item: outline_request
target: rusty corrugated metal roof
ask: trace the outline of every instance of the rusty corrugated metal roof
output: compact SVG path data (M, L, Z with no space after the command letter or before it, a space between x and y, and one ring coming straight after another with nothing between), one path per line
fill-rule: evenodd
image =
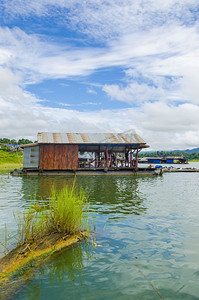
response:
M32 146L30 147L34 146L38 146L38 143L30 143L32 144L28 144L20 145L20 148L24 148L28 147Z
M143 157L146 159L165 159L162 157Z
M185 157L183 156L169 156L165 157L165 159L185 159Z
M49 133L43 132L45 133L38 133L38 143L41 144L45 143L50 144L48 143L59 144L141 144L147 146L146 144L141 137L136 134L132 133L131 134L119 133Z

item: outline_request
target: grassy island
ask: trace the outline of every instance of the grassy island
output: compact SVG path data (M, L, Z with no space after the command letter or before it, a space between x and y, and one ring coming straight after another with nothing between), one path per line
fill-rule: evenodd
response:
M75 179L72 186L70 189L67 185L63 190L59 191L52 189L50 199L48 203L38 203L34 200L33 202L28 210L24 212L22 216L17 216L18 228L18 246L1 259L0 260L0 295L4 295L2 299L6 299L6 296L15 293L20 288L21 284L32 276L33 268L38 266L49 258L53 254L62 250L87 237L88 237L88 215L86 211L88 203L84 190L76 191ZM12 283L14 277L14 286Z

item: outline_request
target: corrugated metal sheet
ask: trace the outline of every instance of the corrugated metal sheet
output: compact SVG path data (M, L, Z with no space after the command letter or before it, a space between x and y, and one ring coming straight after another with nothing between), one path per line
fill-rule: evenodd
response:
M38 146L38 143L30 143L32 144L28 144L20 145L20 148L24 148L28 147L32 146L30 147L34 146Z
M25 148L24 148L23 165L24 168L38 168L39 166L39 146L30 146Z
M38 133L38 143L41 144L50 144L48 143L57 144L141 144L147 146L146 144L141 137L136 134L114 133Z
M164 158L162 157L145 157L145 159L159 159L160 160Z
M186 159L182 156L168 156L166 157L164 158L166 159Z

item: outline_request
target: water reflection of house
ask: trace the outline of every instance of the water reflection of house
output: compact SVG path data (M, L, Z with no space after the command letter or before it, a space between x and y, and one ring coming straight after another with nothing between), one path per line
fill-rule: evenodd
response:
M42 171L49 170L70 170L74 171L88 169L102 170L127 169L136 169L138 166L138 153L144 148L150 147L136 134L134 133L129 134L117 133L38 133L38 142L36 143L23 146L24 150L24 161L23 166L24 170L37 170Z
M77 191L82 187L85 191L87 196L89 197L90 209L96 213L100 214L119 213L119 218L123 214L134 214L138 215L143 213L146 209L145 202L145 196L142 192L145 182L142 177L120 176L77 176L75 182L73 176L25 176L22 179L22 184L21 193L23 201L23 204L28 205L30 199L33 195L35 201L39 203L44 203L47 205L51 196L52 186L56 190L62 190L65 186L74 187ZM152 181L156 182L157 177L154 175ZM104 210L104 206L106 206L106 210Z

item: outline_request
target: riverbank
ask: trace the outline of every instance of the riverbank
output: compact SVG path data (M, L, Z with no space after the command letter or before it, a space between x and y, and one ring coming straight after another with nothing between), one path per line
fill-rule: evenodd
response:
M3 163L5 164L0 164L0 172L2 171L6 171L10 172L8 171L13 171L15 169L19 169L21 168L21 164L17 163Z
M0 171L10 171L14 169L19 169L23 167L23 152L8 152L0 149Z
M190 160L188 161L190 162L199 162L199 159L192 159Z

